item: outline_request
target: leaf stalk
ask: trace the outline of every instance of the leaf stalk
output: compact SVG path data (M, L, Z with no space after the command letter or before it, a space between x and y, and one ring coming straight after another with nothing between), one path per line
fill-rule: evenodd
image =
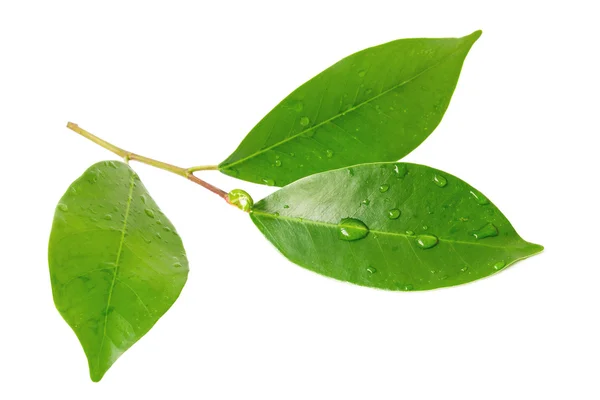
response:
M106 141L83 129L74 123L68 122L67 127L77 133L91 141L121 157L126 161L132 160L140 162L175 174L184 177L193 182L218 195L229 203L228 193L205 181L195 176L192 172L206 170L216 170L218 166L199 166L188 168L187 169L150 158L125 150Z

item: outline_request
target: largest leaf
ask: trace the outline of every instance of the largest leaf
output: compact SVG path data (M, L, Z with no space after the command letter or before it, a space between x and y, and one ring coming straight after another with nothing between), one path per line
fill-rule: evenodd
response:
M49 262L54 301L59 312L76 333L87 355L91 379L98 382L116 359L146 333L174 302L182 290L188 276L188 264L181 240L173 226L156 205L133 170L123 163L111 161L95 164L71 185L57 206L49 243Z
M463 38L431 39L406 39L394 41L358 52L340 61L295 90L259 122L246 137L234 153L219 165L220 172L253 182L281 186L314 173L367 162L398 160L416 148L438 125L449 103L457 82L463 62L469 50L482 32L478 31Z
M305 178L281 189L256 204L251 212L251 218L268 239L290 260L304 267L324 275L361 285L393 290L423 290L466 283L495 273L516 261L542 251L541 246L524 241L497 207L475 189L463 181L446 173L421 165L401 163L376 163L322 173Z

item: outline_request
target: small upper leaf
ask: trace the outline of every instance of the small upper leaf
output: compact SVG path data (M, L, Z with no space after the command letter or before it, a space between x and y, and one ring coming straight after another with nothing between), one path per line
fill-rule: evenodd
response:
M177 299L187 279L188 263L181 240L174 227L157 206L134 171L125 163L108 161L93 165L71 185L57 206L49 242L49 262L53 295L56 307L78 337L87 356L91 379L98 382L116 359L146 333Z
M283 186L298 179L315 173L360 163L398 160L416 148L438 125L449 103L458 79L463 62L469 50L482 32L478 31L464 38L431 39L408 39L398 40L358 52L333 65L294 91L259 122L230 156L218 166L221 172L244 180L271 185Z
M540 252L543 247L523 241L500 210L479 192L458 178L426 166L403 163L375 163L321 173L303 179L281 189L255 204L251 214L252 220L268 239L291 261L321 274L360 285L392 290L423 290L466 283L492 274L519 260Z

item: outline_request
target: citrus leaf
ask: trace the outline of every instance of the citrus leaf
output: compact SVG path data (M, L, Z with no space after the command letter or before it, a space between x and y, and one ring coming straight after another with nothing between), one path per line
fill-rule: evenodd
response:
M181 240L173 226L156 205L134 171L125 163L109 161L93 165L71 185L57 206L49 242L49 264L54 302L62 316L75 332L87 356L91 380L99 381L117 358L149 331L156 322L177 299L187 279L188 263Z
M457 82L463 62L472 45L480 35L480 30L462 38L430 39L402 39L364 50L343 59L304 84L289 95L258 123L229 157L218 166L221 172L244 180L271 185L283 186L298 179L315 173L361 163L381 161L395 161L405 156L425 140L440 122L447 108Z
M478 191L463 181L449 174L421 165L402 163L375 163L320 173L292 183L255 204L250 217L264 235L292 262L321 274L360 285L392 290L424 290L466 283L492 274L519 260L540 252L543 248L522 239L499 209Z

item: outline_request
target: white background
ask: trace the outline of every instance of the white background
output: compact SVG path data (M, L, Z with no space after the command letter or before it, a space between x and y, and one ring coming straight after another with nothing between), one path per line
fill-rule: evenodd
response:
M394 1L286 2L170 2L2 1L0 8L0 159L2 223L0 293L0 399L47 398L82 399L599 399L599 348L598 307L600 303L598 123L598 24L592 1ZM515 265L497 275L465 286L419 293L386 292L354 286L323 277L289 263L265 240L247 217L212 194L176 176L138 164L134 165L148 189L183 236L191 266L189 280L176 304L143 339L118 360L98 385L89 380L85 357L74 334L54 308L47 268L47 242L55 205L70 183L94 162L115 157L65 128L69 120L124 148L179 165L216 164L230 154L253 125L294 88L343 57L367 47L403 37L456 37L480 29L484 32L468 56L451 105L436 132L405 160L430 165L461 177L487 194L501 209L525 239L545 245L545 252ZM207 171L200 176L224 189L245 188L257 200L274 190Z

